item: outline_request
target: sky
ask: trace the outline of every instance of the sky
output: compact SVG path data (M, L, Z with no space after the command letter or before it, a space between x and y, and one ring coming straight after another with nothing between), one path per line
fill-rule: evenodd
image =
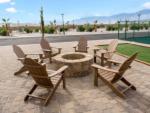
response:
M5 18L10 18L10 21L16 23L18 22L23 23L39 23L40 21L40 9L42 5L44 9L44 17L46 22L51 21L55 19L58 21L61 21L61 15L63 12L65 21L67 21L81 18L85 17L94 16L109 16L115 14L121 13L125 13L136 12L143 9L150 9L150 0L0 0L0 19ZM1 23L1 19L0 21Z

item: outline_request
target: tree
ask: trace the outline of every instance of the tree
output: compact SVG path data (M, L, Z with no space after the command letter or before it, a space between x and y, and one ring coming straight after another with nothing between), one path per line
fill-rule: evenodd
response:
M97 25L98 21L96 19L94 22L94 29L96 33L97 31Z
M55 18L53 22L54 24L54 28L56 35L57 33L56 27L57 29L56 25L56 21Z
M7 36L11 35L9 33L9 20L11 19L7 18L8 19L2 18L2 20L4 24L4 29L6 29L7 35Z
M43 11L43 7L41 7L40 14L41 24L40 22L41 26L42 38L44 38L44 30L45 32L44 27L44 18Z

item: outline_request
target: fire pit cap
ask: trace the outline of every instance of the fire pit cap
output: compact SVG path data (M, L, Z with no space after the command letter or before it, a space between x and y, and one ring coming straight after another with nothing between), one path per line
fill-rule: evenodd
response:
M88 61L92 59L93 59L93 55L87 54L88 53L74 52L66 52L68 53L63 53L58 55L54 57L54 60L64 63L75 63Z

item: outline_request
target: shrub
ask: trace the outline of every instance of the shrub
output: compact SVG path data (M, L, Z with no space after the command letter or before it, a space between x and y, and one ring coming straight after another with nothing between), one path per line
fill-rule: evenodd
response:
M55 28L53 27L45 27L45 33L52 34L55 32Z
M50 31L47 33L52 34L55 32L55 28L54 27L50 27L49 30Z
M94 26L92 25L88 25L90 24L86 25L85 29L86 29L87 32L92 32L94 30Z
M7 30L4 28L0 28L0 35L3 36L7 36Z
M26 27L24 30L26 33L32 33L34 31L31 29Z
M23 32L25 30L23 28L19 28L19 32Z
M63 30L66 31L68 31L68 27L65 26L64 28L62 27L60 27L60 32L63 32Z
M35 30L35 32L39 32L39 28L35 28L34 32Z
M118 30L118 26L116 25L107 25L106 30L109 31L113 31ZM120 26L120 31L122 29Z
M139 25L137 24L132 24L130 27L131 30L139 30Z
M82 32L86 31L85 30L85 27L83 25L79 25L77 28L77 31Z
M149 28L150 27L146 24L144 24L144 27L147 31Z
M101 25L97 25L97 28L105 28L105 25L103 24L99 24Z
M106 30L109 31L113 31L113 26L111 25L107 25Z

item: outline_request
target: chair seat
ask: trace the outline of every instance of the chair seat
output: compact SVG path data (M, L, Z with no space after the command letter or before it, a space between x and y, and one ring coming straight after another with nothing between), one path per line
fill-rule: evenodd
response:
M60 79L62 77L60 76L56 75L58 76L51 77L51 81L53 85L56 85Z
M52 54L52 56L57 56L55 55L60 54L56 51L53 51Z
M100 76L101 76L108 81L110 81L114 78L115 74L111 72L106 71L104 70L98 69L98 74L100 74Z
M104 54L104 58L107 59L111 58L110 57L108 54ZM97 57L101 58L101 53L100 52L96 54L96 58Z
M56 76L50 77L52 84L54 85L60 80L61 76L60 74L60 76L58 75ZM47 70L48 75L50 75L55 72L57 71L51 70Z

